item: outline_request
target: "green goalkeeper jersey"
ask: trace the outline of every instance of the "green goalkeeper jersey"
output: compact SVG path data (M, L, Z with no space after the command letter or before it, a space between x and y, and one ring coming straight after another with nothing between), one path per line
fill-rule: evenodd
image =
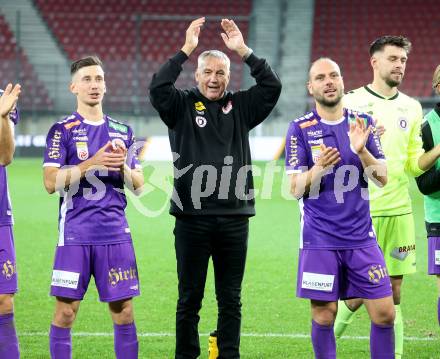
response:
M387 164L388 183L382 188L373 185L369 186L371 216L393 216L411 213L411 202L409 194L409 180L407 175L416 177L423 173L418 164L418 159L424 152L420 133L423 116L422 107L418 101L400 92L390 98L386 98L376 93L369 86L365 86L349 92L343 98L344 106L356 110L369 114L377 121L378 125L383 125L387 131L380 138Z

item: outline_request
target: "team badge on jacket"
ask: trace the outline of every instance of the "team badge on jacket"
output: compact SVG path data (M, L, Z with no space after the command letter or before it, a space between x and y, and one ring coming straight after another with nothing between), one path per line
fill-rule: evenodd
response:
M89 155L88 146L87 147L87 142L76 142L77 155L79 159L83 161L87 159L88 159Z
M205 118L201 116L196 116L195 121L198 126L202 128L206 126L207 122L206 118Z

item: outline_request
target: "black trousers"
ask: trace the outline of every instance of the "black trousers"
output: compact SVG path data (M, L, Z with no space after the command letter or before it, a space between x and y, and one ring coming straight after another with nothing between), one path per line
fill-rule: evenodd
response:
M245 266L247 247L249 221L247 216L181 216L176 218L176 222L174 231L177 266L179 299L177 303L176 320L176 359L191 358L197 358L200 354L200 347L198 331L199 311L202 305L209 259L212 255L214 269L216 298L218 304L217 339L219 350L219 358L224 359L240 358L239 348L240 340L241 310L241 287Z

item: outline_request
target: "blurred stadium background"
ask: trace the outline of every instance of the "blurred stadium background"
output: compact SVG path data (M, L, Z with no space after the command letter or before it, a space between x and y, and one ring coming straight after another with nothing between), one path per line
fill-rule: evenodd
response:
M83 56L96 53L104 62L108 89L105 101L105 111L117 119L133 124L137 137L147 137L154 140L154 136L166 135L166 130L148 100L148 85L153 74L162 63L181 48L186 28L193 18L204 15L208 20L202 32L198 49L186 64L177 84L184 87L194 86L193 74L198 53L209 48L222 49L230 55L232 63L231 89L247 88L252 82L247 68L236 55L225 48L220 36L219 20L226 16L236 20L248 44L258 55L266 58L279 74L283 83L282 96L270 119L253 131L253 136L284 136L288 121L305 111L310 104L306 91L307 69L310 62L320 56L330 56L341 65L347 91L370 82L372 77L368 53L369 43L382 34L404 34L414 43L401 91L419 99L427 110L433 106L431 79L434 68L439 62L435 41L440 33L440 13L438 0L275 0L225 0L216 2L203 0L0 0L0 87L9 81L20 82L23 86L20 108L23 114L23 120L17 130L18 155L41 155L44 136L51 123L74 110L74 96L68 91L69 79L69 63ZM277 156L276 139L266 146L266 154L256 154L256 158L265 160Z
M149 189L140 202L160 216L145 216L131 200L127 212L137 252L142 294L135 302L142 358L173 358L174 311L177 293L172 229L174 220L167 213L167 196L161 188L170 185L171 166L170 161L151 166L151 159L166 160L168 148L167 131L148 100L148 83L159 65L181 48L189 21L200 16L208 17L197 50L186 64L177 86L194 86L193 75L198 53L208 48L218 48L231 55L232 67L230 89L246 88L253 83L247 68L236 55L225 50L220 35L219 19L226 17L236 20L251 48L260 56L266 58L279 74L283 83L282 96L271 117L250 134L254 159L271 160L279 155L288 122L312 106L305 87L309 62L320 56L330 56L342 66L346 91L370 83L372 76L368 53L369 44L377 37L386 34L401 34L411 38L413 48L401 90L419 99L427 112L435 103L431 87L432 74L440 59L437 43L440 33L440 0L226 0L221 1L195 0L0 0L0 88L11 82L20 82L23 87L19 105L23 119L16 130L16 161L8 168L10 188L14 209L20 291L16 299L16 317L23 358L48 358L47 331L53 311L53 299L48 296L53 256L57 235L57 198L46 195L41 182L41 155L49 125L75 110L75 100L68 90L70 63L82 56L96 54L104 60L107 88L104 110L112 116L133 126L138 137L150 139L145 158L150 166L145 168ZM242 357L249 359L311 358L309 303L294 297L299 224L296 201L289 201L280 193L284 179L281 170L275 174L270 198L257 198L257 218L252 220L247 267L243 289L243 320ZM411 192L416 220L418 272L404 284L405 342L406 358L440 358L438 326L435 317L437 292L434 279L426 275L426 234L424 230L422 198L413 185ZM94 289L90 288L74 328L74 358L112 358L112 330L110 320ZM368 341L369 320L363 311L338 350L338 358L369 358ZM202 357L206 357L207 333L215 327L216 305L211 274L208 279L200 323ZM257 189L267 176L255 178ZM262 170L269 162L255 162Z

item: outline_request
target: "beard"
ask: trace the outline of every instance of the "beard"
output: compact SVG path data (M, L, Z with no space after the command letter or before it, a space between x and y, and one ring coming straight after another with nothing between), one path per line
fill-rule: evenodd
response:
M400 85L402 81L394 80L388 77L389 78L385 78L385 83L391 88L396 87Z
M337 106L340 102L342 98L342 93L337 92L339 93L337 95L334 99L327 99L323 96L315 96L315 100L321 105L326 107L330 107L331 108Z

